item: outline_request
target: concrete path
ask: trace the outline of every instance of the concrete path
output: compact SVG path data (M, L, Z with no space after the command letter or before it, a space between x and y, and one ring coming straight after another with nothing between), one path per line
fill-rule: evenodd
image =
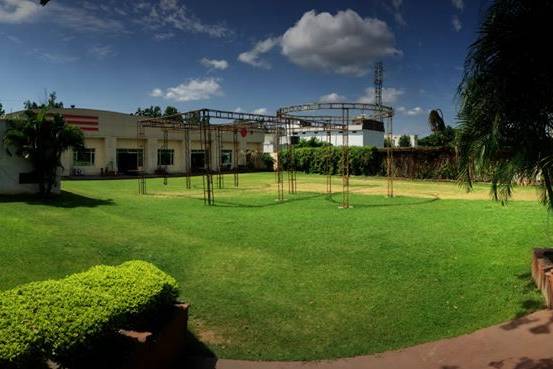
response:
M197 363L196 368L240 369L427 369L553 369L553 311L543 310L513 321L483 329L467 335L428 343L401 350L387 352L380 354L327 361L305 362L259 362L235 360L209 360Z

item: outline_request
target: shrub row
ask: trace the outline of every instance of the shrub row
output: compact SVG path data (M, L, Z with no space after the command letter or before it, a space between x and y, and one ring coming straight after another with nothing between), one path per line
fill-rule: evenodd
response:
M457 179L460 173L457 158L453 149L446 147L441 148L423 148L393 149L394 163L394 175L398 177L418 179ZM292 159L297 171L301 171L307 173L326 174L328 165L333 175L341 173L342 147L305 147L303 148L295 148L291 157L286 149L282 151L282 163L285 170L289 168ZM386 163L387 155L386 150L369 147L349 147L349 169L351 175L386 175Z
M340 174L342 165L342 148L333 146L315 147L294 148L292 157L287 150L283 150L281 156L284 169L289 168L290 164L293 163L297 171L302 171L306 173L326 174L328 166L333 174ZM381 159L379 158L377 149L372 147L349 147L349 167L351 175L375 175L381 171Z
M141 261L132 261L116 266L96 266L85 272L72 275L60 280L50 280L26 284L0 294L0 368L17 368L30 367L30 363L49 358L62 361L77 351L84 349L94 341L106 334L110 334L127 325L139 315L150 313L175 301L178 294L177 284L175 280L151 264Z

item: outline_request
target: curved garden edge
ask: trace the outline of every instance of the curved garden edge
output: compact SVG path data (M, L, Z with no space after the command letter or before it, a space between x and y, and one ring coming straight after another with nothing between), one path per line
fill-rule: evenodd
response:
M220 359L195 359L190 368L242 369L355 369L379 369L383 368L404 369L458 369L499 368L503 369L536 368L553 368L553 354L551 350L553 343L553 310L541 310L525 316L464 335L422 344L408 348L371 355L332 360L306 362L302 361L251 361Z

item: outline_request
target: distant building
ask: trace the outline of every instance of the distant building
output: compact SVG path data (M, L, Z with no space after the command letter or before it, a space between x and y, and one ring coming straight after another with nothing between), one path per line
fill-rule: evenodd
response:
M360 116L352 120L352 124L348 125L348 142L349 146L368 146L380 148L384 147L384 123ZM329 142L334 146L343 146L343 140L344 132L335 130L331 131L326 131L321 128L302 127L300 128L294 128L294 135L302 139L308 140L314 138L322 142ZM273 152L274 135L267 135L264 144L264 152ZM282 144L287 144L287 138L285 137L281 139Z
M399 147L399 144L400 138L405 135L391 135L391 136L387 133L386 138L391 138L392 146L395 147ZM418 136L416 135L407 135L409 138L410 143L410 147L416 147L418 144Z
M50 112L63 115L67 123L80 128L85 138L85 149L78 151L69 150L62 155L63 175L101 175L132 174L139 170L152 174L162 168L169 173L185 173L185 164L188 160L193 171L204 167L204 153L201 149L199 132L195 131L190 132L190 156L185 158L184 131L169 131L167 149L163 149L163 131L158 128L145 128L144 150L137 142L137 122L144 117L123 113L91 109L67 108L65 109L51 109ZM239 165L246 165L247 160L253 155L263 153L263 144L264 134L260 132L248 131L245 136L239 135L239 151L234 153L233 136L231 132L225 132L222 139L221 156L221 161L226 170L231 168L233 161L233 155L237 155ZM214 158L216 154L216 144L212 144ZM22 112L9 114L14 117Z

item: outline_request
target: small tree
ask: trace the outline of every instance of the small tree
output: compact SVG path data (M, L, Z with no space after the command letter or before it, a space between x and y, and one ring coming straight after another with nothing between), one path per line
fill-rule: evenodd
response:
M392 147L392 139L390 137L386 137L384 140L384 147Z
M0 117L3 117L5 113L5 109L4 111L3 106L0 102Z
M322 141L315 137L312 137L308 139L301 139L297 145L295 145L296 148L309 147L318 147L331 146L331 144L327 142Z
M402 147L411 147L411 141L409 136L407 135L402 135L399 140L399 146Z
M151 106L148 108L143 108L145 109L138 108L135 114L135 115L147 117L154 117L152 118L160 117L162 116L162 112L160 107L158 106Z
M24 113L24 117L8 121L7 129L3 138L4 143L8 149L8 154L14 154L29 160L33 167L34 173L39 185L40 195L45 196L50 194L56 182L58 170L61 166L61 154L69 148L78 149L83 147L83 134L78 128L66 124L63 117L58 114L48 114L46 109L42 109L38 112L28 110Z

